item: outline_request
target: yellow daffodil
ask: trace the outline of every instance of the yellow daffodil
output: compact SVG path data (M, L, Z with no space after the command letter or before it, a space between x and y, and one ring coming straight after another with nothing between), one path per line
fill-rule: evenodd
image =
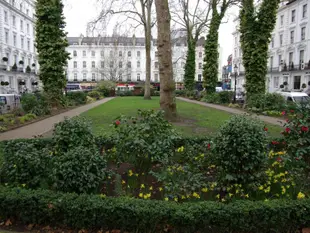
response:
M143 184L142 183L140 187L141 189L145 188L145 185Z
M152 185L151 187L148 189L152 191L153 189Z
M26 185L27 184L22 184L22 187L25 187Z
M258 186L260 187L257 189L262 190L265 188L263 186Z
M105 198L107 196L104 194L100 194L100 198Z
M129 170L128 175L131 177L134 173L133 174L132 170Z
M168 197L165 197L164 200L167 201L169 200Z
M305 198L305 194L304 194L300 192L299 192L297 196L298 199L304 199Z
M183 146L179 148L178 147L177 152L179 152L179 153L184 151L184 147Z
M163 189L162 187L159 187L159 190L160 192L164 190Z
M200 195L198 193L194 192L193 194L193 198L194 197L198 199L200 198Z
M139 193L139 197L142 198L143 197L143 193Z
M207 193L208 191L208 189L207 188L203 188L202 191L202 192Z
M218 199L220 199L220 194L217 194L216 197Z
M281 186L281 192L283 196L286 192L286 188L283 186Z
M15 163L13 166L15 169L17 167Z
M265 193L269 193L270 191L270 186L268 186L264 191Z
M248 198L249 198L249 194L246 194L245 197Z
M134 175L137 177L140 175L137 173Z
M232 197L234 195L231 193L229 193L229 197Z
M183 199L185 199L187 198L183 195L182 194L181 199L185 200Z
M175 202L178 202L178 198L176 196L174 199Z
M122 180L122 184L126 184L125 180Z

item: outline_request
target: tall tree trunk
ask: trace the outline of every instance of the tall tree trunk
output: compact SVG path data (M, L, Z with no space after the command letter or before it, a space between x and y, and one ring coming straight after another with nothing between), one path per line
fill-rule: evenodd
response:
M185 87L186 89L191 91L194 90L195 84L195 70L196 62L195 64L196 48L196 41L190 36L192 35L188 35L188 46L186 62L185 67L184 81Z
M147 19L145 30L145 39L146 59L146 74L144 95L144 99L146 100L150 100L151 98L150 82L151 80L151 4L150 0L147 0L147 12L146 21Z
M213 13L211 21L209 33L207 36L205 44L205 53L203 71L204 86L206 89L207 93L213 93L216 91L216 87L218 79L218 31L221 23L221 19L219 14L218 13L215 8L215 12L213 9Z
M157 20L158 36L157 48L158 48L159 67L160 79L160 108L165 111L165 117L168 119L174 119L176 116L176 104L175 99L173 93L175 89L175 83L173 79L172 56L171 42L170 25L171 18L169 9L168 0L155 0Z

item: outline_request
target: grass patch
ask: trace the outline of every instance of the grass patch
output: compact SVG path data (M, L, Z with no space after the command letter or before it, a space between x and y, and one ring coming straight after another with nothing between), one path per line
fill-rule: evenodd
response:
M177 110L179 118L177 122L172 123L179 132L186 136L202 136L211 135L218 131L218 130L224 122L230 118L232 114L222 111L179 100L177 100ZM135 116L138 109L150 109L159 110L159 97L153 97L152 100L144 100L140 97L119 97L121 98L116 98L108 102L90 110L82 114L82 116L86 117L92 121L95 134L111 133L113 129L110 125L121 115ZM266 124L272 137L280 137L281 127Z

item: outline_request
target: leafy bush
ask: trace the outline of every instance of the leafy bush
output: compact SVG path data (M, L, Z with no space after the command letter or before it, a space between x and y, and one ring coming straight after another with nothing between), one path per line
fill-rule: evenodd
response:
M110 95L111 90L115 90L116 86L116 83L111 81L101 81L97 86L95 89L95 91L97 91L101 93L101 95L106 96L104 97L109 97Z
M133 92L131 91L117 91L116 94L118 96L133 96Z
M90 123L82 117L75 117L71 119L66 119L62 122L56 124L53 135L53 139L55 146L55 151L60 152L58 153L66 152L79 146L89 147L95 143L94 136L91 129Z
M67 94L67 98L72 104L73 105L81 105L86 104L87 98L87 93L80 91L76 92L68 92Z
M227 91L224 91L216 93L219 95L219 100L221 104L227 104L231 103L232 100L234 95L234 92Z
M106 163L102 156L94 148L90 146L89 148L78 146L79 147L73 148L64 154L54 158L53 170L51 175L54 189L61 191L67 192L86 193L96 193L99 191L100 185L103 181L105 177L106 171Z
M175 90L175 95L178 97L186 97L186 90Z
M87 96L87 100L86 103L88 104L93 102L97 100L89 96Z
M143 169L147 169L151 162L158 161L167 161L173 150L173 140L180 137L178 135L169 122L164 119L164 113L161 111L156 112L152 110L148 111L144 111L138 110L138 117L128 117L122 116L115 122L115 126L117 129L115 137L117 142L116 148L117 152L117 157L120 162L130 162L142 169L142 163L146 163Z
M20 123L23 124L28 121L30 121L37 118L35 114L34 114L29 113L25 115L18 118Z
M263 124L257 120L246 116L234 116L222 126L218 134L215 138L215 151L214 160L218 170L218 178L219 182L225 185L233 183L234 184L240 184L244 185L259 181L261 178L261 173L267 157L265 154L267 142L267 136Z
M49 173L49 167L51 159L51 156L48 150L36 147L35 144L28 143L20 141L18 142L13 142L16 147L12 151L12 145L9 143L4 145L4 160L3 165L0 173L4 176L3 180L11 184L26 186L31 188L35 188L41 186L45 182L47 177Z
M43 94L39 93L34 93L36 94L24 94L21 99L21 103L23 110L27 113L35 114L37 116L41 116L50 114L50 108L47 97Z
M247 100L247 104L248 108L255 108L260 110L258 111L263 111L272 110L281 111L285 108L286 104L285 100L280 94L276 93L265 93L267 94L263 94L251 95Z
M92 98L97 99L97 100L101 98L101 93L98 91L92 91L88 93L88 97L89 96Z
M202 101L209 103L210 103L220 104L220 97L218 93L210 93L212 94L207 94L207 95L203 97Z
M230 204L223 204L215 202L206 202L177 204L172 202L140 200L129 198L104 198L97 195L85 195L69 194L38 190L34 191L15 188L0 187L0 215L5 219L17 219L24 224L32 224L64 226L71 228L82 229L104 230L105 231L118 229L129 232L162 232L166 231L168 225L171 232L209 232L213 233L228 232L249 233L247 232L260 233L270 233L270 228L274 232L295 232L303 228L310 226L310 200L275 200L266 202L260 201L255 202L249 201L237 201Z

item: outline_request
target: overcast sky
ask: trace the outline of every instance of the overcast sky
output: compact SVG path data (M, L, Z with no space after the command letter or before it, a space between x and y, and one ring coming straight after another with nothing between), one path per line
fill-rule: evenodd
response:
M96 3L96 0L64 0L65 6L64 13L66 18L67 26L66 30L67 30L69 36L78 36L82 33L86 36L86 27L87 23L93 19L97 15L98 11ZM233 19L238 13L238 9L234 8L229 11L228 23L222 24L220 29L219 42L223 50L222 61L222 65L226 64L228 56L232 54L233 48L232 49L233 43L233 38L232 33L234 29ZM111 34L112 32L108 31L107 33Z

